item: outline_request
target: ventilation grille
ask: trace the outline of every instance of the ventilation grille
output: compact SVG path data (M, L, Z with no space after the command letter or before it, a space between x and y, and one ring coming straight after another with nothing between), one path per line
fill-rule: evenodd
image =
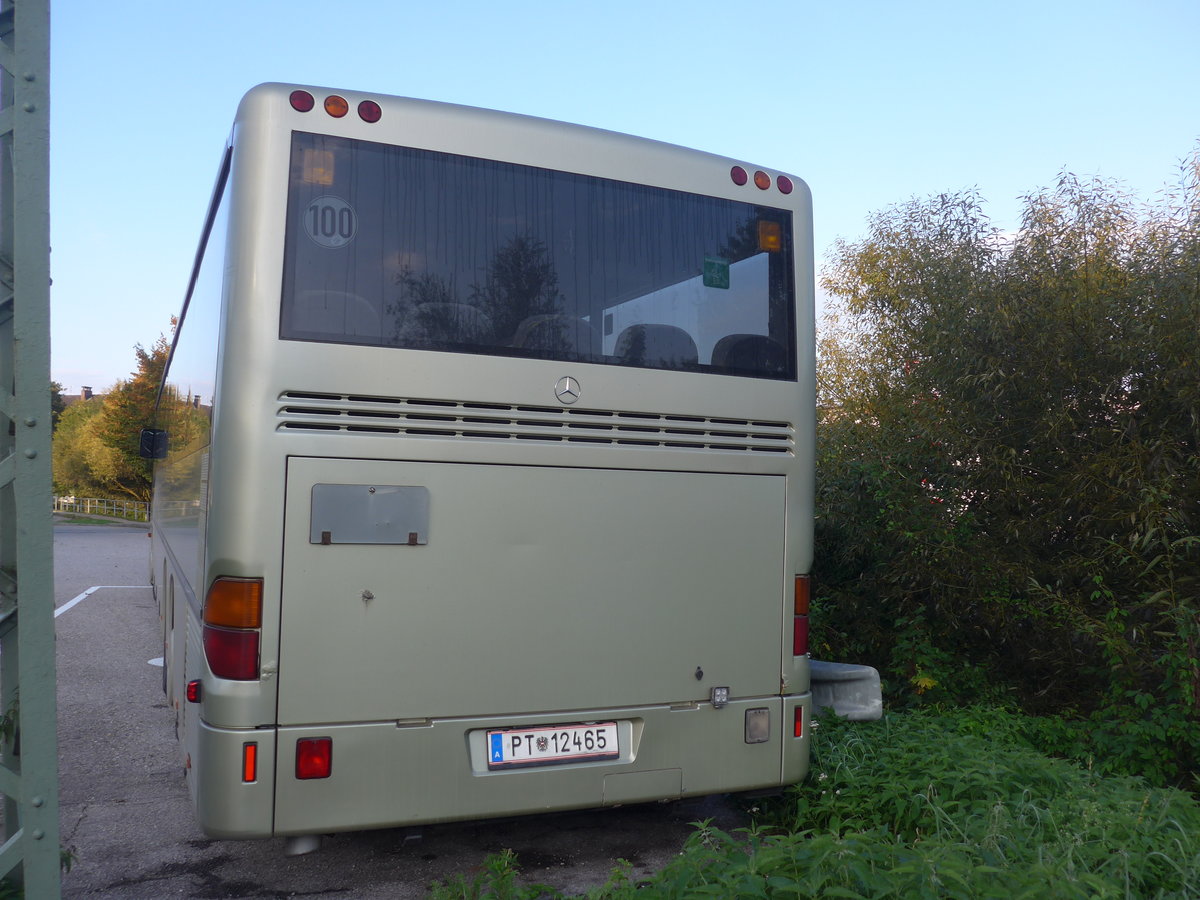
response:
M521 406L444 400L395 398L285 391L279 398L278 430L359 433L419 438L554 442L789 454L793 453L793 427L788 423L562 407Z

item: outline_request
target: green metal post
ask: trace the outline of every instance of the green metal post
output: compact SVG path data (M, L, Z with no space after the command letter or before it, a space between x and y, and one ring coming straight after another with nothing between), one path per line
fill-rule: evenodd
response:
M51 445L49 323L49 0L1 0L0 5L0 409L0 717L0 793L5 794L4 842L0 849L0 875L17 876L24 884L25 896L38 900L60 897L55 661L50 449Z

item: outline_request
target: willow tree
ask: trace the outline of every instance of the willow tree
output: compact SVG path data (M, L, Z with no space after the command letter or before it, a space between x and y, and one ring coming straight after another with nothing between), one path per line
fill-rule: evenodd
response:
M830 645L854 643L915 694L968 697L989 689L1008 689L1027 706L1095 716L1113 756L1131 768L1169 777L1195 764L1200 738L1200 208L1200 156L1191 158L1178 190L1154 206L1138 205L1111 183L1062 175L1055 187L1028 195L1017 235L998 234L972 192L911 201L873 216L865 239L839 244L823 285L841 303L848 328L827 337L821 366L825 404L822 424L820 561L825 572Z

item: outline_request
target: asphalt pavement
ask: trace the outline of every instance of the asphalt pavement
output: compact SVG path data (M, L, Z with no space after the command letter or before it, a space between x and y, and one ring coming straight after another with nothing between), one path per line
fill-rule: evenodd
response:
M432 882L478 871L488 856L508 848L516 853L525 879L577 894L604 883L619 858L630 861L634 877L652 874L678 853L696 820L711 819L725 830L746 824L745 816L725 797L599 810L325 836L320 851L296 858L283 855L283 840L229 841L208 839L195 824L174 734L174 718L161 691L161 635L156 604L148 584L149 548L145 525L55 525L55 562L61 835L75 862L63 879L63 898L363 898L424 898Z

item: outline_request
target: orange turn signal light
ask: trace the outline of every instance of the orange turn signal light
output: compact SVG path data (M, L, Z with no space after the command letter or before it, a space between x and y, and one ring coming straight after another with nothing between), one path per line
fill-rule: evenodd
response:
M262 579L219 577L210 586L204 605L204 623L231 628L259 628L262 623Z
M793 611L794 615L808 615L810 604L811 580L809 575L796 575L794 585L794 607Z

